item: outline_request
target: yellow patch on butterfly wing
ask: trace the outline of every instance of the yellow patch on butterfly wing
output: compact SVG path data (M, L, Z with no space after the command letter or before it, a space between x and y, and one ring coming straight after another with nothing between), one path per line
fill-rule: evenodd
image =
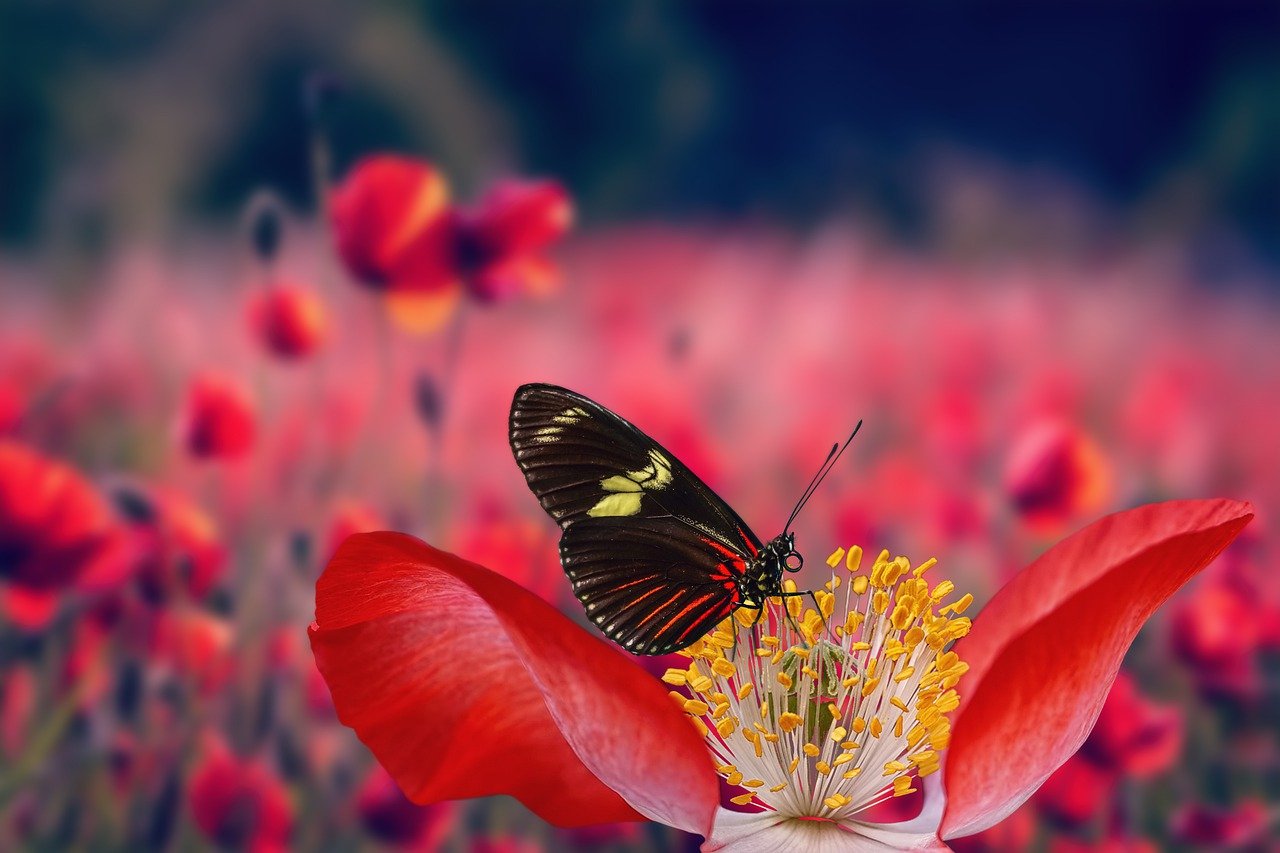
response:
M635 515L640 511L641 497L638 487L633 491L627 491L609 495L601 500L587 512L587 516L594 517L614 516L618 517ZM613 479L626 479L624 478L609 478Z

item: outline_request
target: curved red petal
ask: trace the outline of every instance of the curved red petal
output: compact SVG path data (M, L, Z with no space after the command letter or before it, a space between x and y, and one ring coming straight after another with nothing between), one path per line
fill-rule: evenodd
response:
M701 739L667 697L660 683L614 648L587 633L542 600L503 577L404 535L384 532L351 536L338 550L317 583L316 621L309 632L317 664L332 692L339 718L354 729L415 803L509 793L551 823L566 826L639 819L640 814L686 830L708 834L718 802L716 777Z
M1210 563L1254 516L1249 503L1225 500L1198 500L1149 505L1108 516L1055 545L999 591L976 620L973 630L955 649L971 668L959 687L963 700L953 719L953 735L944 770L947 805L941 829L942 838L972 834L994 824L1018 807L1051 773L1079 748L1093 725L1125 653L1142 624L1175 590Z

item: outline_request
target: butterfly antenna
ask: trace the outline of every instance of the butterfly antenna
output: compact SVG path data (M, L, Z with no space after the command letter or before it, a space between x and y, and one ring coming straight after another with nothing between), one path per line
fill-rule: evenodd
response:
M825 478L834 467L840 457L858 433L863 423L860 419L854 429L842 446L834 443L826 458L802 494L784 526L784 533L789 531L791 525Z

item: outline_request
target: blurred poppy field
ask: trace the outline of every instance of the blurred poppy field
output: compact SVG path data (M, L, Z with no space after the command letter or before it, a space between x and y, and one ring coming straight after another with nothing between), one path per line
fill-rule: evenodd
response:
M1276 850L1280 827L1280 277L1280 16L1262 3L1219 12L1180 4L1157 26L1120 9L1022 11L993 2L916 17L881 9L657 4L371 4L329 2L268 9L191 4L151 17L92 2L70 12L22 1L0 10L0 301L0 850L697 850L699 838L649 822L559 830L504 796L415 806L339 718L308 643L317 576L350 533L400 530L507 576L587 627L558 559L558 530L529 491L508 447L508 407L521 383L550 381L590 396L638 425L707 482L766 540L778 531L832 442L864 427L792 529L809 561L800 585L823 583L822 558L845 545L938 558L977 607L1051 543L1107 513L1163 499L1227 497L1253 502L1258 517L1226 552L1143 627L1084 746L1007 820L952 847L964 851ZM1058 78L1058 62L1095 66ZM658 678L667 662L637 658Z

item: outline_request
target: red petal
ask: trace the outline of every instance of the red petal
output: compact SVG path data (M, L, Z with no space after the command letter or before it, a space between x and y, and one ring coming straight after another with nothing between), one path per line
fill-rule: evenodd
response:
M1143 623L1173 592L1212 561L1254 516L1250 504L1223 499L1153 504L1106 517L1054 546L997 593L975 622L973 632L956 647L971 669L959 686L963 701L954 718L953 736L944 771L948 801L940 835L945 838L976 833L1008 815L1081 745L1094 723L1124 654Z
M488 193L473 217L476 239L489 255L503 257L538 251L563 236L573 224L573 206L566 190L554 181L511 181L498 184Z
M679 828L707 834L718 803L716 778L703 742L667 697L660 684L616 649L579 628L552 607L505 578L404 535L384 532L352 536L340 547L317 583L316 621L309 630L313 650L342 722L352 727L413 801L420 803L508 793L552 823L565 826L638 819L637 812Z

